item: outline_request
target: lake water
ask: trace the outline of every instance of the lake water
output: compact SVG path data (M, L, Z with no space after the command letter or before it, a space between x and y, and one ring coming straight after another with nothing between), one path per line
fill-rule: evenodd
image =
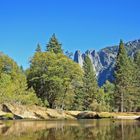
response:
M101 120L88 120L68 121L0 121L0 140L140 140L140 121L128 120L115 120L103 119Z

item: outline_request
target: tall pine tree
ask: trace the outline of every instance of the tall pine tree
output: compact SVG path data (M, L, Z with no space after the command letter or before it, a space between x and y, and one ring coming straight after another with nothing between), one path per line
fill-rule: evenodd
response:
M131 62L127 55L127 53L125 49L123 41L121 39L119 46L118 54L116 59L115 72L115 93L114 97L115 101L115 107L117 110L122 112L127 111L127 107L128 101L127 103L128 99L130 102L130 90L132 82L131 79L132 81L132 71Z
M83 65L84 72L83 83L83 91L85 95L84 100L84 109L87 110L93 110L91 106L91 103L92 105L95 100L96 102L96 97L98 90L98 86L95 73L93 69L93 67L90 59L88 55L88 53L85 57L85 59Z
M42 52L40 44L38 42L37 47L35 51L38 52Z
M56 53L54 54L63 53L63 51L61 47L61 45L57 39L55 35L56 34L53 34L49 41L49 42L46 47L47 47L47 51L52 52Z
M136 94L135 95L135 99L134 97L135 101L134 103L135 105L135 111L140 111L140 93L139 95L140 91L140 51L139 51L135 54L134 61L135 66L134 69L135 67L134 78L135 78L134 82L135 86L135 90Z
M136 73L137 75L136 74L137 80L137 84L139 84L138 87L140 87L140 51L138 51L135 56L134 59L134 61L136 65Z

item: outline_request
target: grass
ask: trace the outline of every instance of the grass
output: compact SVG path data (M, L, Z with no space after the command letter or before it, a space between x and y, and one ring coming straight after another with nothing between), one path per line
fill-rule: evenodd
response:
M7 113L1 116L4 118L7 119L13 119L14 117L15 116L11 113Z

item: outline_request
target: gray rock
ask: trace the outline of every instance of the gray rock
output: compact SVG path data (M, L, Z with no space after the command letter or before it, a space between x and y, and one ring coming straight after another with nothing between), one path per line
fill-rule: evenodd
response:
M91 60L93 65L93 69L95 70L98 80L99 86L101 86L106 82L104 81L109 80L111 83L114 79L113 75L114 71L115 62L118 50L118 46L112 46L110 47L106 47L97 52L94 50L89 50L84 53L79 52L81 51L76 51L74 57L74 61L80 64L81 68L83 66L83 62L86 54L88 54ZM125 46L129 56L132 57L133 57L135 53L139 50L140 50L140 39L138 40L130 41L125 44Z
M100 117L97 113L93 112L82 112L77 115L77 119L100 119Z

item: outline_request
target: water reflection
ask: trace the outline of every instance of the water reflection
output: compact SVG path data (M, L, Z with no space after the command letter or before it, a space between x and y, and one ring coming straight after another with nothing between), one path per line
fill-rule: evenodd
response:
M120 120L115 121L111 120L80 120L78 121L1 121L0 124L0 140L139 140L140 138L140 121Z

